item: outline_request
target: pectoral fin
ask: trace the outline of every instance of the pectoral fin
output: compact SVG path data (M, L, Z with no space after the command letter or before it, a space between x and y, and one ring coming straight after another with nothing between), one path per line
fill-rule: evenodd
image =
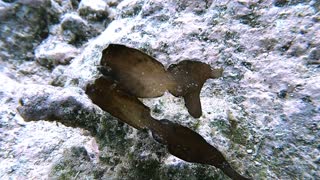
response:
M200 91L193 91L188 93L184 96L185 106L187 107L189 114L195 118L197 118L201 117L202 113L202 111L200 99Z

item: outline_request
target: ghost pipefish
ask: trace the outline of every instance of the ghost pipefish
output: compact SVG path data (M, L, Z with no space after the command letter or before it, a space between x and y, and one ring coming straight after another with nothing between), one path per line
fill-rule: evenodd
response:
M186 105L190 114L194 113L199 113L199 108L193 107L200 104L199 94L202 86L207 78L216 78L221 76L222 70L212 70L209 65L203 63L190 61L183 61L176 65L171 65L166 71L161 63L138 50L121 45L111 44L108 48L104 50L101 62L102 67L101 71L103 75L87 86L86 93L94 104L98 105L101 109L109 113L123 122L137 129L147 129L151 131L154 139L158 142L165 145L170 153L175 156L188 162L198 163L212 165L220 169L232 179L249 179L242 176L234 170L226 160L220 151L206 142L204 138L193 130L168 120L156 120L150 114L150 109L141 102L138 98L143 97L156 97L160 96L167 90L176 96L182 96L187 100ZM196 76L194 72L200 67L203 71L202 76ZM186 72L191 72L189 76L185 76ZM187 86L191 83L196 83L196 85ZM193 97L196 93L198 99ZM144 71L144 75L140 74ZM201 113L201 105L200 107L200 115Z

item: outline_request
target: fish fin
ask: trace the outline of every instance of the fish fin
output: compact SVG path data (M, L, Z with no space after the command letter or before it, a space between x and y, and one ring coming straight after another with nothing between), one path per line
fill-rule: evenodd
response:
M184 97L185 105L188 110L189 114L195 118L197 118L201 117L202 113L202 111L200 99L200 91L195 91L187 93Z

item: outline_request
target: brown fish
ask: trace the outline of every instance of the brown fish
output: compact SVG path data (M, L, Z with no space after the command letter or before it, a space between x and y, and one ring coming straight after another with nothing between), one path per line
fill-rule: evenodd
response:
M153 137L159 142L167 146L169 152L175 156L189 162L199 163L212 165L220 169L233 179L247 179L239 174L231 167L222 154L222 153L205 141L205 139L197 133L186 127L166 120L159 121L153 118L150 114L150 109L140 102L138 98L161 96L167 90L175 96L180 96L184 97L186 106L190 114L195 117L201 117L200 90L207 79L220 77L222 73L222 69L213 69L207 64L201 62L189 61L183 61L177 64L170 66L167 71L161 63L141 51L121 45L111 44L103 52L100 70L104 76L96 79L94 83L87 86L86 93L95 104L121 121L130 125L138 129L149 129L152 133Z
M158 125L150 128L152 132L154 138L159 142L167 146L169 152L173 155L177 157L186 161L196 163L207 164L212 165L220 169L227 175L231 178L237 180L245 180L249 179L244 177L235 171L226 160L220 151L219 151L208 143L206 141L202 136L188 128L178 124L165 119L158 121Z
M205 63L193 61L183 61L175 65L171 65L166 72L163 65L155 59L148 55L136 49L116 44L110 44L103 52L100 64L101 64L101 72L106 76L112 77L116 81L122 84L123 90L130 94L140 98L149 98L162 96L166 90L178 97L183 96L185 100L186 107L191 115L196 118L200 117L202 113L199 94L205 81L210 78L219 78L222 74L222 69L211 69L211 67Z
M144 98L149 98L162 96L166 90L170 87L176 87L175 82L169 73L167 73L163 65L159 62L150 56L136 49L130 48L123 45L111 44L103 51L103 55L100 62L105 76L111 76L115 80L122 84L124 90L133 95L137 97Z
M138 129L149 129L152 133L153 137L159 142L167 146L168 150L172 155L189 162L206 164L214 166L221 169L223 172L231 178L236 180L241 179L245 180L246 178L237 173L229 164L221 153L215 148L205 141L205 139L197 133L188 128L168 120L163 120L159 121L151 117L149 108L147 107L135 97L123 91L120 85L111 79L106 77L99 77L94 83L87 86L86 93L94 103L98 105L102 109L108 112L113 116L117 118L121 121L130 125Z
M105 77L97 78L93 84L89 84L86 89L86 93L94 104L98 105L101 109L109 113L113 116L120 119L121 121L130 125L137 129L141 129L148 128L150 121L151 116L150 115L150 109L147 107L140 101L135 97L123 91L120 84L115 83L112 79Z

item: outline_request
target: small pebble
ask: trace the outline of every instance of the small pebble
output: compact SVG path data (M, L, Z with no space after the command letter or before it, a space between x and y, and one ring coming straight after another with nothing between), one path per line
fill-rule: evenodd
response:
M254 162L256 166L261 166L261 163L257 161Z

